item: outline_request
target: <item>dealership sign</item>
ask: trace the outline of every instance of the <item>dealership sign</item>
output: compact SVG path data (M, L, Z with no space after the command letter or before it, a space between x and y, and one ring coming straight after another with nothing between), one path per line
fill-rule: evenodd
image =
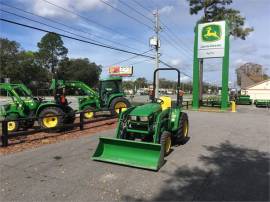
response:
M225 29L225 21L217 21L219 22L214 22L199 24L198 27L198 58L207 58L220 57L224 57L225 39L226 30Z
M113 67L109 67L109 74L112 76L132 76L133 72L133 67L125 66L111 66Z

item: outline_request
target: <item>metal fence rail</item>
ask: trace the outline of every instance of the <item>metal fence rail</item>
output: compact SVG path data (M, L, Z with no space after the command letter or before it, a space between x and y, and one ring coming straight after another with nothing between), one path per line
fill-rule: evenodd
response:
M89 123L93 123L117 118L118 114L115 115L115 112L106 110L108 113L109 111L111 115L106 115L100 116L102 115L96 115L96 118L92 119L86 121L84 117L85 112L80 112L74 113L76 119L76 115L79 115L79 122L70 124L65 123L60 126L49 128L36 128L32 130L26 130L22 131L10 132L8 130L8 122L13 121L34 121L32 120L37 121L41 118L46 118L51 117L53 116L36 117L32 117L15 119L1 120L2 132L1 139L2 143L2 147L7 147L9 144L9 138L11 138L21 136L25 136L39 132L53 132L57 130L63 131L64 130L71 130L79 127L80 130L84 130L84 125ZM105 112L105 110L101 110L97 111L98 110L95 110L91 111L86 111L95 113L100 112ZM68 115L56 115L58 116L56 117L62 117L64 118ZM120 111L121 113L121 109L119 109Z

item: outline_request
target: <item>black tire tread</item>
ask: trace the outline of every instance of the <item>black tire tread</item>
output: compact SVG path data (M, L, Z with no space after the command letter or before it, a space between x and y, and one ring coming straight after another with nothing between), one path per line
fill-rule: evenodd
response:
M44 108L39 114L38 122L40 127L43 128L47 128L43 125L42 120L42 116L43 118L46 114L51 113L52 113L58 116L58 125L56 126L62 126L64 123L64 116L65 114L62 109L61 109L57 107L46 107L48 108ZM61 131L61 129L53 129L53 128L49 131L56 132Z
M159 143L161 144L161 153L165 155L163 156L167 156L169 154L166 154L165 149L165 147L166 139L171 136L171 133L167 131L165 131L161 134Z
M182 114L180 118L179 125L179 131L177 135L177 143L181 144L185 144L188 140L189 138L187 133L187 137L184 137L183 130L184 124L183 124L186 119L188 123L188 126L189 127L189 123L188 117L187 113L183 112L182 113ZM188 133L189 132L189 128L188 127Z

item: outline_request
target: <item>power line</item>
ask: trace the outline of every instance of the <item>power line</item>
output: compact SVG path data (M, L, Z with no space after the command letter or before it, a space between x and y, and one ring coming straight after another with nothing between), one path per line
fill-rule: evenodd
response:
M31 19L27 17L23 16L7 11L0 9L0 11L5 12L18 17L25 19L29 21L31 21L39 24L44 25L51 28L71 34L75 36L87 39L92 41L98 43L105 45L107 44L105 44L100 42L86 37L79 35L63 29L55 27L39 21Z
M134 4L135 3L146 11L152 13L152 11L141 4L136 0L133 0ZM191 51L192 54L192 51L188 48L189 47L185 45L182 41L183 40L180 40L184 47L182 47L180 48L184 50L182 51L187 51L187 52ZM166 26L161 20L161 24L169 31L172 32L169 28L170 27ZM172 41L176 42L177 44L177 41L172 38L168 36L168 38L173 39ZM174 44L171 46L175 47L175 44ZM179 39L180 38L176 37L177 38ZM179 50L180 49L176 48L177 49Z
M109 27L96 22L97 21L92 20L89 18L81 15L71 10L70 10L58 5L46 0L40 0L43 1L53 6L63 10L66 12L70 13L85 20L86 22L98 25L98 26L111 31L111 32L116 33L120 35L134 40L138 42L138 39L136 38L131 37L127 36L125 36L119 32ZM141 43L145 45L144 43L140 42Z
M154 59L154 57L147 55L142 54L118 48L93 42L80 39L70 36L54 32L53 33L57 34L62 37L78 41L86 43L97 46L109 49L114 50L121 52L122 52L139 56L147 58ZM0 18L0 20L5 22L17 25L24 27L25 27L36 30L48 33L52 33L51 31L28 25L14 21L2 18Z
M142 8L147 11L151 13L153 12L149 9L145 7L136 0L133 0L134 4L135 3Z
M89 34L87 35L93 36L97 38L99 38L105 41L111 42L112 43L117 44L123 47L127 47L134 50L139 50L134 48L133 48L127 45L123 44L122 43L110 40L104 37L99 36L85 31L77 28L75 28L60 22L47 18L33 13L28 11L26 11L22 9L9 5L2 2L0 2L0 4L1 4L6 6L20 11L37 17L44 19L50 22L52 22L56 24L61 25L70 29L81 32L82 33Z
M118 8L112 5L105 1L101 0L99 1L101 2L112 8L126 16L130 18L131 19L132 19L137 22L147 27L152 30L152 27L148 25L140 20L139 20L136 18L130 15Z
M186 45L184 41L175 34L174 33L171 29L162 22L162 25L166 28L168 32L167 33L171 34L172 37L174 37L173 40L175 38L180 41L183 46L184 49L185 47L185 51L186 49L188 53L190 51L192 54L192 51L189 46ZM175 41L177 42L176 39Z
M155 22L150 18L139 11L128 4L122 1L123 0L118 0L119 2L127 7L131 10L142 16L146 19L153 23Z
M107 65L105 66L112 66L120 64L133 59L139 56L134 56L129 58L128 58L117 62L113 64ZM148 50L140 54L144 54L149 52L153 50L154 49L149 49L151 50Z
M160 60L160 64L161 63L166 66L170 68L176 68L171 65L165 62ZM193 78L191 76L182 71L181 72L182 74L190 78Z

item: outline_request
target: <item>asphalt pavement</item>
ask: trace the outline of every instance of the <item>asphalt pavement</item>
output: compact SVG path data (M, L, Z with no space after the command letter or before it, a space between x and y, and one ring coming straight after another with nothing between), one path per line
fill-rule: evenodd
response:
M184 145L175 147L167 158L164 166L157 172L105 163L93 161L90 158L96 148L99 136L114 136L114 130L104 132L91 136L63 142L0 157L0 201L148 201L255 201L269 201L269 161L270 109L259 109L252 106L242 106L237 113L213 113L188 111L190 122L190 140Z

